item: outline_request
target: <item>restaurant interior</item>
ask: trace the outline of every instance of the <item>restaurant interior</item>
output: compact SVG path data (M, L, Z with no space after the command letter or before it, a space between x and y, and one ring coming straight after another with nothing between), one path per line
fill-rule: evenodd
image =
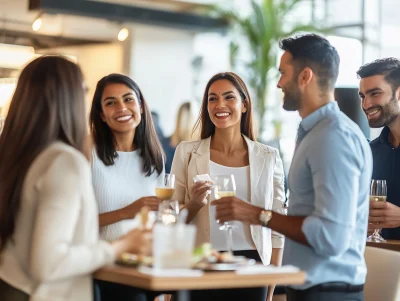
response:
M192 130L202 106L204 90L210 78L218 72L234 71L248 83L253 99L254 117L259 141L277 149L282 159L285 178L287 178L296 148L297 131L302 118L297 111L287 111L282 108L282 92L277 86L279 75L279 59L284 51L279 48L279 37L270 36L272 60L267 67L265 83L256 83L257 71L253 64L261 60L259 54L255 54L248 28L232 15L255 21L254 5L269 2L277 6L286 1L258 0L0 0L0 136L7 118L10 105L21 72L27 64L38 58L48 55L60 55L80 66L87 89L85 97L86 115L89 116L99 79L111 73L123 74L133 79L139 86L153 115L153 119L160 141L174 137L181 126L191 133L189 140L194 140ZM166 208L160 207L158 212L142 212L134 217L137 228L146 227L154 222L161 224L153 230L153 259L126 253L114 263L93 272L93 279L160 292L155 300L192 300L189 291L211 289L235 289L276 286L274 295L266 300L286 301L285 285L302 285L307 279L307 272L290 264L274 269L246 258L243 268L232 268L228 259L224 270L224 253L216 252L210 244L195 245L195 228L182 222L183 205L169 201ZM339 73L334 92L340 110L359 126L366 140L371 141L380 136L383 127L371 128L361 106L359 91L360 79L356 73L360 66L377 59L391 57L400 58L400 40L396 38L400 28L400 0L287 0L296 3L283 20L275 20L282 32L294 34L317 33L325 37L336 49L340 57ZM384 242L368 242L365 251L367 274L364 289L364 301L400 301L400 239ZM180 180L177 176L165 183L166 191L157 191L157 196L164 200L171 200L167 187L174 188ZM205 254L214 258L214 264L199 261L196 269L189 269L194 257L201 258ZM163 258L172 245L183 246L169 258ZM286 184L284 209L290 208L290 191ZM190 116L180 117L183 106L190 107ZM199 175L198 181L212 181ZM265 99L255 101L261 93ZM264 39L253 43L267 43ZM233 13L229 17L223 10ZM176 224L172 232L170 224ZM256 24L252 30L257 31Z

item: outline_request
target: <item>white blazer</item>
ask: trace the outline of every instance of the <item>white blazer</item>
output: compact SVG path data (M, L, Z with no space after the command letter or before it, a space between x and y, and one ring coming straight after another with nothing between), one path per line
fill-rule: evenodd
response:
M251 140L247 137L243 136L247 144L248 148L250 167L250 202L254 205L283 214L287 214L284 205L285 198L284 191L284 174L282 161L277 150L273 148ZM209 138L197 141L183 142L179 144L176 150L172 164L171 173L175 174L176 180L174 198L186 205L190 200L190 190L193 183L193 179L197 174L210 174L210 146L211 136ZM284 238L281 234L272 231L268 228L251 224L250 228L253 241L264 264L270 264L272 248L283 248ZM193 221L197 228L196 246L206 242L210 242L210 207L209 203L198 212Z
M61 142L56 142L41 152L31 165L25 177L21 198L21 205L12 239L8 241L5 248L0 254L0 278L10 285L24 292L30 296L30 301L75 301L82 300L89 301L93 299L92 280L91 273L106 264L112 263L115 258L115 251L109 243L99 240L98 213L92 185L90 168L89 163L83 155L75 149Z

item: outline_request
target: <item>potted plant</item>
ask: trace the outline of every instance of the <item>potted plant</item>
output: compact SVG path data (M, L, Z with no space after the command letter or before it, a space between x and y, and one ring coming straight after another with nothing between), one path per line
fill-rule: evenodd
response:
M251 0L251 8L249 13L245 15L231 4L234 1L230 1L231 7L225 7L221 4L212 6L212 12L225 19L229 22L232 32L236 34L231 40L230 45L230 60L232 69L236 69L240 63L248 82L254 93L254 106L259 118L258 129L261 136L264 130L264 119L268 106L267 100L268 88L268 81L272 79L276 79L278 74L276 67L278 64L278 44L281 39L295 34L301 32L311 32L316 31L321 32L326 30L313 24L308 24L293 22L290 15L298 6L303 0ZM244 62L238 56L243 47L249 48L250 57ZM281 120L272 120L274 125L281 126ZM275 130L276 134L280 132L280 128ZM240 38L242 42L238 42Z

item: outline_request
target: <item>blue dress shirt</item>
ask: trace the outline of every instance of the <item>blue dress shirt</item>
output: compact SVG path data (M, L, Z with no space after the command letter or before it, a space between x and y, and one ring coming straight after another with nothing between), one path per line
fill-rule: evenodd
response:
M301 121L299 128L296 148L289 174L288 182L290 194L288 215L297 216L306 216L301 230L306 237L310 247L286 238L283 260L284 264L291 264L307 272L306 284L292 287L298 289L305 289L318 284L329 282L345 282L351 284L364 284L367 270L364 259L364 252L366 243L369 206L369 193L372 170L372 155L368 143L359 127L344 114L340 111L336 102L330 102L312 113Z

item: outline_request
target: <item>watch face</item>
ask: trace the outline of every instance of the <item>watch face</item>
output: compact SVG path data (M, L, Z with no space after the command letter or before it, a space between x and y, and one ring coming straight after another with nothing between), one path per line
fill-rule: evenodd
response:
M260 221L264 224L266 225L270 220L272 216L271 212L269 211L263 211L260 216Z

